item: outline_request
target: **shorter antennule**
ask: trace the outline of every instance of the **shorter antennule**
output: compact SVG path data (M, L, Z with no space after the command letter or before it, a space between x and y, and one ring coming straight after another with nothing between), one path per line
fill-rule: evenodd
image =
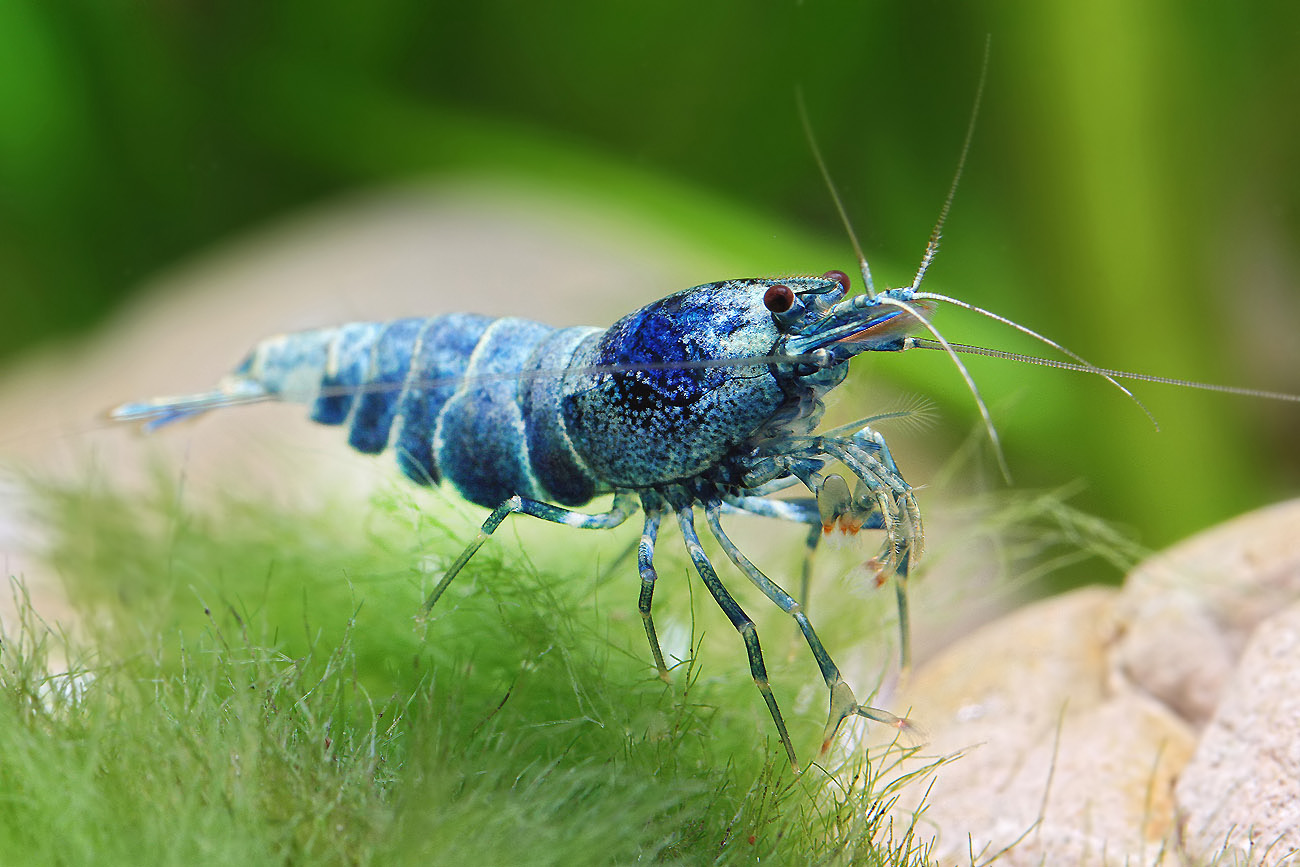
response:
M981 106L988 70L991 47L991 33L986 39L985 50L974 102L955 173L937 219L930 236L920 264L911 286L912 291L919 290L924 277L938 252L943 228L950 211L970 150Z
M867 298L874 298L876 294L870 268L837 189L829 172L813 131L801 89L796 89L796 95L798 108L804 132L817 165L858 260Z

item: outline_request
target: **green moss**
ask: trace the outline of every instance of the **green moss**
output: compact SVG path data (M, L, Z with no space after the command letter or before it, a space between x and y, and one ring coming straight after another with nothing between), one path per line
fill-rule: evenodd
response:
M683 863L921 863L921 846L901 828L891 843L879 799L897 793L875 777L883 767L861 765L854 787L834 786L820 767L792 775L739 660L731 641L692 638L692 649L717 642L723 666L695 655L678 668L673 687L663 686L649 665L638 618L605 610L582 562L568 576L538 572L504 543L487 546L426 624L413 617L439 570L466 540L399 502L380 503L358 527L333 514L285 515L235 501L198 515L166 495L136 499L101 490L46 490L46 518L55 538L51 556L82 619L75 640L50 629L24 604L24 622L5 636L0 661L0 852L22 852L28 863L501 863L534 864ZM818 719L796 720L800 749L811 751ZM689 593L667 601L689 620Z

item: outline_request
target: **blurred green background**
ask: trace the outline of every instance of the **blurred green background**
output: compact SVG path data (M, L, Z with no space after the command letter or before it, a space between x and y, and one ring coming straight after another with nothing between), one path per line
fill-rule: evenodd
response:
M347 191L467 170L535 177L655 207L647 189L689 189L823 239L842 256L823 265L853 271L852 257L798 122L794 91L801 86L821 145L881 283L908 283L952 176L989 33L993 36L989 81L973 149L929 286L993 309L1059 339L1097 364L1300 393L1300 266L1300 5L1193 2L993 3L571 3L266 0L1 0L0 5L0 363L39 343L88 330L161 269L288 213ZM1157 434L1139 410L1098 381L999 362L972 360L972 369L995 409L1018 485L1050 487L1085 479L1080 505L1135 529L1151 547L1300 489L1300 407L1151 386L1134 387L1162 421ZM950 449L969 431L974 413L947 361L910 355L879 367L940 404L945 423L933 436ZM1037 352L1008 333L953 312L940 319L949 338Z

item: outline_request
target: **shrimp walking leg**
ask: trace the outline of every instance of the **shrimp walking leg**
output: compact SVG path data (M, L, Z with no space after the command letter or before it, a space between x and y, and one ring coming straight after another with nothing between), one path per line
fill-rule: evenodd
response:
M706 504L706 516L712 533L731 560L765 596L794 619L807 641L830 693L830 711L822 742L822 753L826 750L839 727L848 716L856 714L901 728L906 727L907 721L888 712L859 704L850 687L843 679L841 673L818 637L801 604L765 575L739 550L722 529L720 521L721 501L715 500Z
M724 511L732 510L809 525L809 531L805 544L805 551L801 567L799 600L805 611L809 608L811 576L817 550L826 532L816 498L801 498L786 500L771 500L760 497L745 496L741 497L725 497L723 501ZM859 517L861 524L860 529L873 530L883 529L885 525L883 514L874 508L866 514Z
M785 723L770 684L756 628L754 624L726 589L704 551L694 526L693 508L688 505L677 510L677 517L689 554L698 573L709 591L744 641L748 657L752 677L767 705L792 767L797 772L799 767L794 749Z
M658 576L653 563L653 555L659 527L663 514L663 509L648 507L642 536L638 548L638 563L641 585L638 601L638 608L641 615L655 665L661 679L668 683L670 678L653 620L652 609L653 589Z
M422 613L427 615L450 584L472 557L510 514L518 513L540 518L547 521L581 529L609 529L620 525L637 510L637 502L635 496L624 491L615 496L612 508L606 512L592 515L569 510L546 503L517 496L512 496L493 511L482 526L477 536L465 549L451 566L424 603Z

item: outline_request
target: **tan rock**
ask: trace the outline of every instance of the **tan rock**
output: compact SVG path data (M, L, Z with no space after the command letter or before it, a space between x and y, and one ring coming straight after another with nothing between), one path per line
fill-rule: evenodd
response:
M1267 865L1300 862L1300 602L1264 622L1255 632L1221 699L1216 713L1204 732L1193 757L1178 779L1176 798L1182 822L1183 846L1196 862L1209 861L1225 850L1227 864Z
M925 822L938 830L935 853L946 864L967 864L972 850L980 862L1004 850L999 864L1052 864L1157 863L1173 825L1172 779L1194 748L1192 732L1186 724L1148 698L1130 690L1115 695L1108 690L1108 649L1114 635L1112 605L1118 591L1106 588L1088 588L1031 605L966 637L919 671L911 688L900 700L928 732L927 756L959 754L957 759L938 769L926 800ZM904 797L920 798L920 785Z
M1199 727L1207 722L1251 632L1262 621L1300 596L1300 499L1255 511L1206 531L1142 563L1129 577L1115 609L1123 632L1115 649L1116 673Z

